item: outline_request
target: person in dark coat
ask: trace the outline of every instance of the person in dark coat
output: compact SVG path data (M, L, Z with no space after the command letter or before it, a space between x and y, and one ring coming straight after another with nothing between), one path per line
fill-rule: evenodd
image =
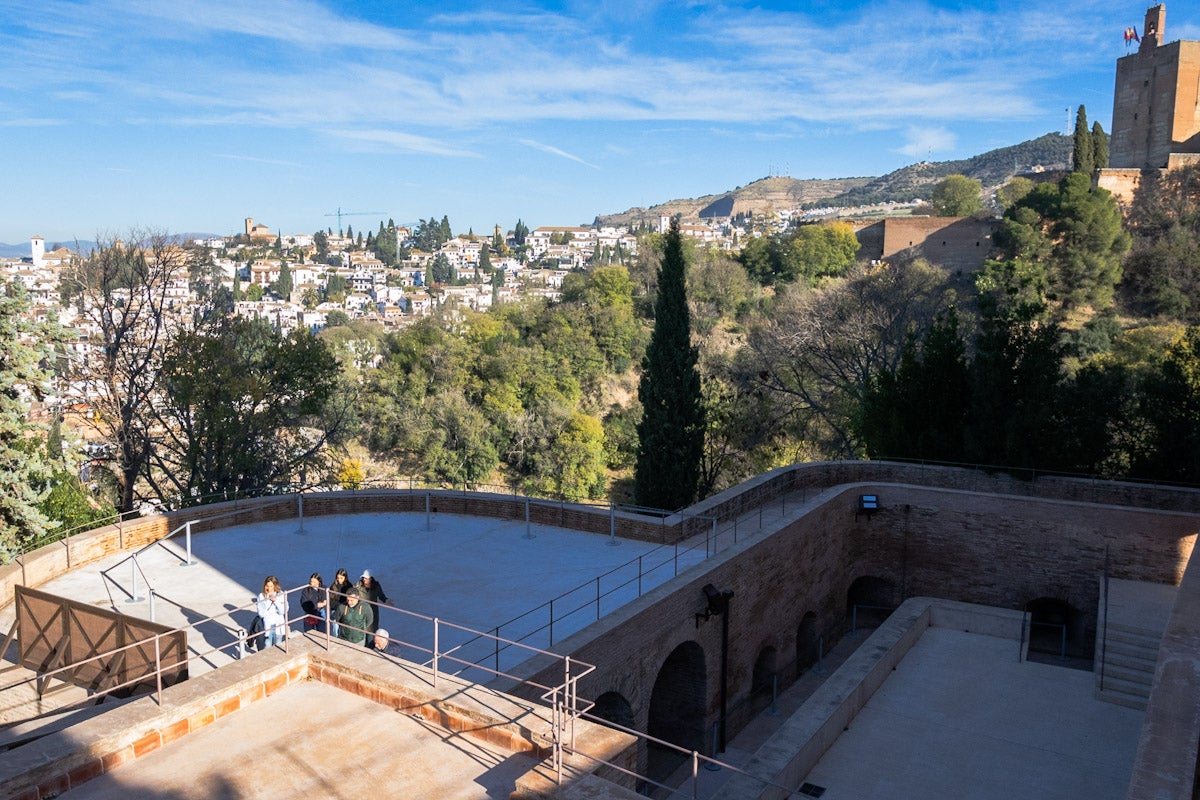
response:
M380 603L388 603L388 599L378 580L373 576L369 570L364 570L356 587L370 604L373 615L373 620L366 642L366 647L374 647L374 633L380 625Z
M320 574L315 572L310 576L309 585L301 590L300 601L302 609L306 615L304 619L304 629L308 631L318 627L321 621L327 618L326 597L323 582Z
M339 633L337 622L340 610L346 604L346 597L355 587L349 582L347 569L339 568L336 572L334 581L329 588L330 607L329 614L334 623L331 634L336 637Z

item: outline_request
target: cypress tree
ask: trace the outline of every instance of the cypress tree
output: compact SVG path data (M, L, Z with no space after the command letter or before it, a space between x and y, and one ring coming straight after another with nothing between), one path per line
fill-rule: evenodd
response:
M1092 128L1091 137L1093 148L1093 157L1095 170L1106 169L1109 165L1109 142L1108 137L1099 122L1095 122Z
M686 297L686 268L678 220L674 218L664 241L664 254L658 275L658 293L655 305L655 324L643 363L643 372L639 386L639 398L643 407L643 416L638 426L638 448L634 491L636 503L643 506L676 510L692 502L697 490L704 435L704 423L697 351L690 340L690 318Z
M1090 177L1095 168L1095 152L1091 133L1088 127L1085 107L1081 104L1078 109L1074 132L1073 171L1084 173Z

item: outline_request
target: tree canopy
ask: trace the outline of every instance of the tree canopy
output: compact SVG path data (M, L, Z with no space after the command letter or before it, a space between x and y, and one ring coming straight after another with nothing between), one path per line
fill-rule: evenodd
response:
M960 174L948 176L937 183L933 190L930 203L939 216L968 216L982 210L982 185L979 181Z

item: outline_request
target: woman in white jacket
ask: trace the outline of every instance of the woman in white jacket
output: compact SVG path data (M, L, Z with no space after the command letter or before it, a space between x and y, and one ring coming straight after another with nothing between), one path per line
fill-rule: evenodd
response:
M265 579L263 589L257 599L257 606L258 614L263 621L264 633L263 648L275 645L282 642L287 634L288 604L286 596L282 590L278 578L272 575Z

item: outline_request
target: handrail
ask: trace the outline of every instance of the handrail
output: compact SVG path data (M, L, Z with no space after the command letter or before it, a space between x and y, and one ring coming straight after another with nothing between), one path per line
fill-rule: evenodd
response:
M1099 691L1105 691L1107 641L1107 635L1109 622L1108 609L1110 584L1109 579L1109 551L1106 544L1103 568L1103 598L1102 611L1104 620L1101 635L1100 671L1099 676Z
M649 743L673 750L680 754L691 757L693 762L692 783L692 798L698 798L698 773L696 769L700 761L744 775L769 787L780 789L785 792L785 797L791 797L797 790L779 784L748 772L731 764L712 757L703 755L697 750L685 748L676 744L624 726L595 715L587 711L581 711L579 716L630 735ZM678 794L680 788L661 783L641 774L624 768L617 764L597 757L571 747L569 752L622 773L645 781L659 788L668 790L671 795Z

